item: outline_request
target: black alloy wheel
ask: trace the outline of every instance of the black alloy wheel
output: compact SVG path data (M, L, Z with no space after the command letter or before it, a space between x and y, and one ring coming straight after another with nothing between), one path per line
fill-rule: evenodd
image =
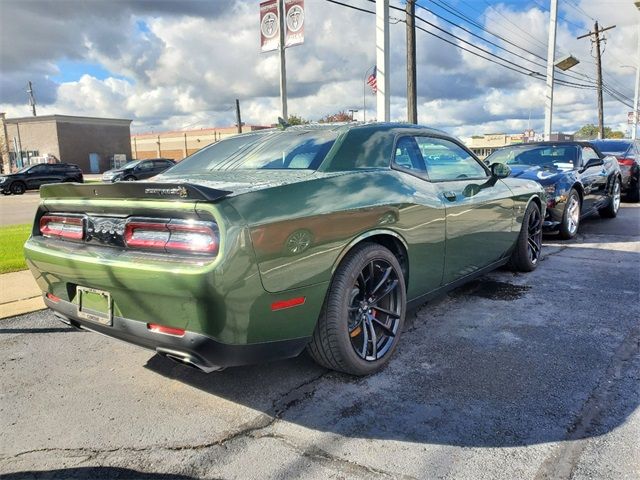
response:
M24 183L20 182L14 182L11 186L11 193L15 194L16 195L21 195L25 193L26 189L26 187Z
M399 283L398 272L386 261L382 259L373 259L360 272L351 292L351 302L349 308L348 330L352 347L359 357L367 361L375 361L383 357L392 346L397 333L403 308L399 303Z
M362 243L354 248L342 261L334 275L312 338L307 350L316 362L328 368L354 375L366 375L376 372L388 362L398 344L404 322L406 307L406 290L404 276L398 260L390 250L376 243Z
M527 272L534 270L541 259L542 243L542 218L540 208L536 203L532 201L525 212L521 229L509 262L510 267L516 271Z

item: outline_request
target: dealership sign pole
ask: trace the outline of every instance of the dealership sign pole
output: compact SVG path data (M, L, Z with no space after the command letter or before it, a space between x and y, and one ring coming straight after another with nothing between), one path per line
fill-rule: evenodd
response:
M286 61L285 48L304 43L304 0L268 0L260 3L261 52L278 50L280 55L280 81L281 115L284 120L288 120L286 73Z

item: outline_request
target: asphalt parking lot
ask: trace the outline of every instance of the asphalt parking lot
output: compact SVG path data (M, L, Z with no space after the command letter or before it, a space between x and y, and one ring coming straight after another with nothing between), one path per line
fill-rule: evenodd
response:
M640 205L623 204L617 219L585 221L578 238L568 243L547 237L542 265L530 275L499 270L422 307L407 322L399 350L385 370L368 378L352 378L316 367L307 356L272 364L230 369L208 375L169 362L146 351L96 334L73 331L45 311L0 321L0 473L6 478L154 478L162 472L170 479L213 478L447 478L534 479L557 478L640 478L640 394Z
M33 222L36 210L40 200L38 190L26 191L24 195L7 195L9 196L0 195L0 226L19 224L24 224Z

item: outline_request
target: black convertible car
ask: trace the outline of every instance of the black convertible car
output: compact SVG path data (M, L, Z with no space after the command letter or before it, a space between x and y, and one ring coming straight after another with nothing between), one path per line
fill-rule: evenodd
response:
M544 187L547 197L547 211L544 223L545 231L558 231L562 238L569 239L575 236L581 219L595 212L606 218L616 217L620 203L621 189L621 173L616 157L603 155L595 146L588 142L538 142L509 146L495 151L485 159L486 164L503 163L511 167L511 177L535 180Z

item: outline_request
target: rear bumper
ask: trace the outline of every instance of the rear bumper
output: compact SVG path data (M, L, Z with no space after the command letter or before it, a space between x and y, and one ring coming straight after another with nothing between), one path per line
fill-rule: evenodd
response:
M92 331L152 350L159 354L206 372L210 372L228 367L253 364L294 357L300 354L311 339L307 337L259 343L238 345L225 344L203 334L186 331L183 336L177 336L151 332L146 323L117 316L113 316L113 324L110 326L92 322L78 317L75 303L62 300L54 302L44 296L45 304L65 323L79 329Z

